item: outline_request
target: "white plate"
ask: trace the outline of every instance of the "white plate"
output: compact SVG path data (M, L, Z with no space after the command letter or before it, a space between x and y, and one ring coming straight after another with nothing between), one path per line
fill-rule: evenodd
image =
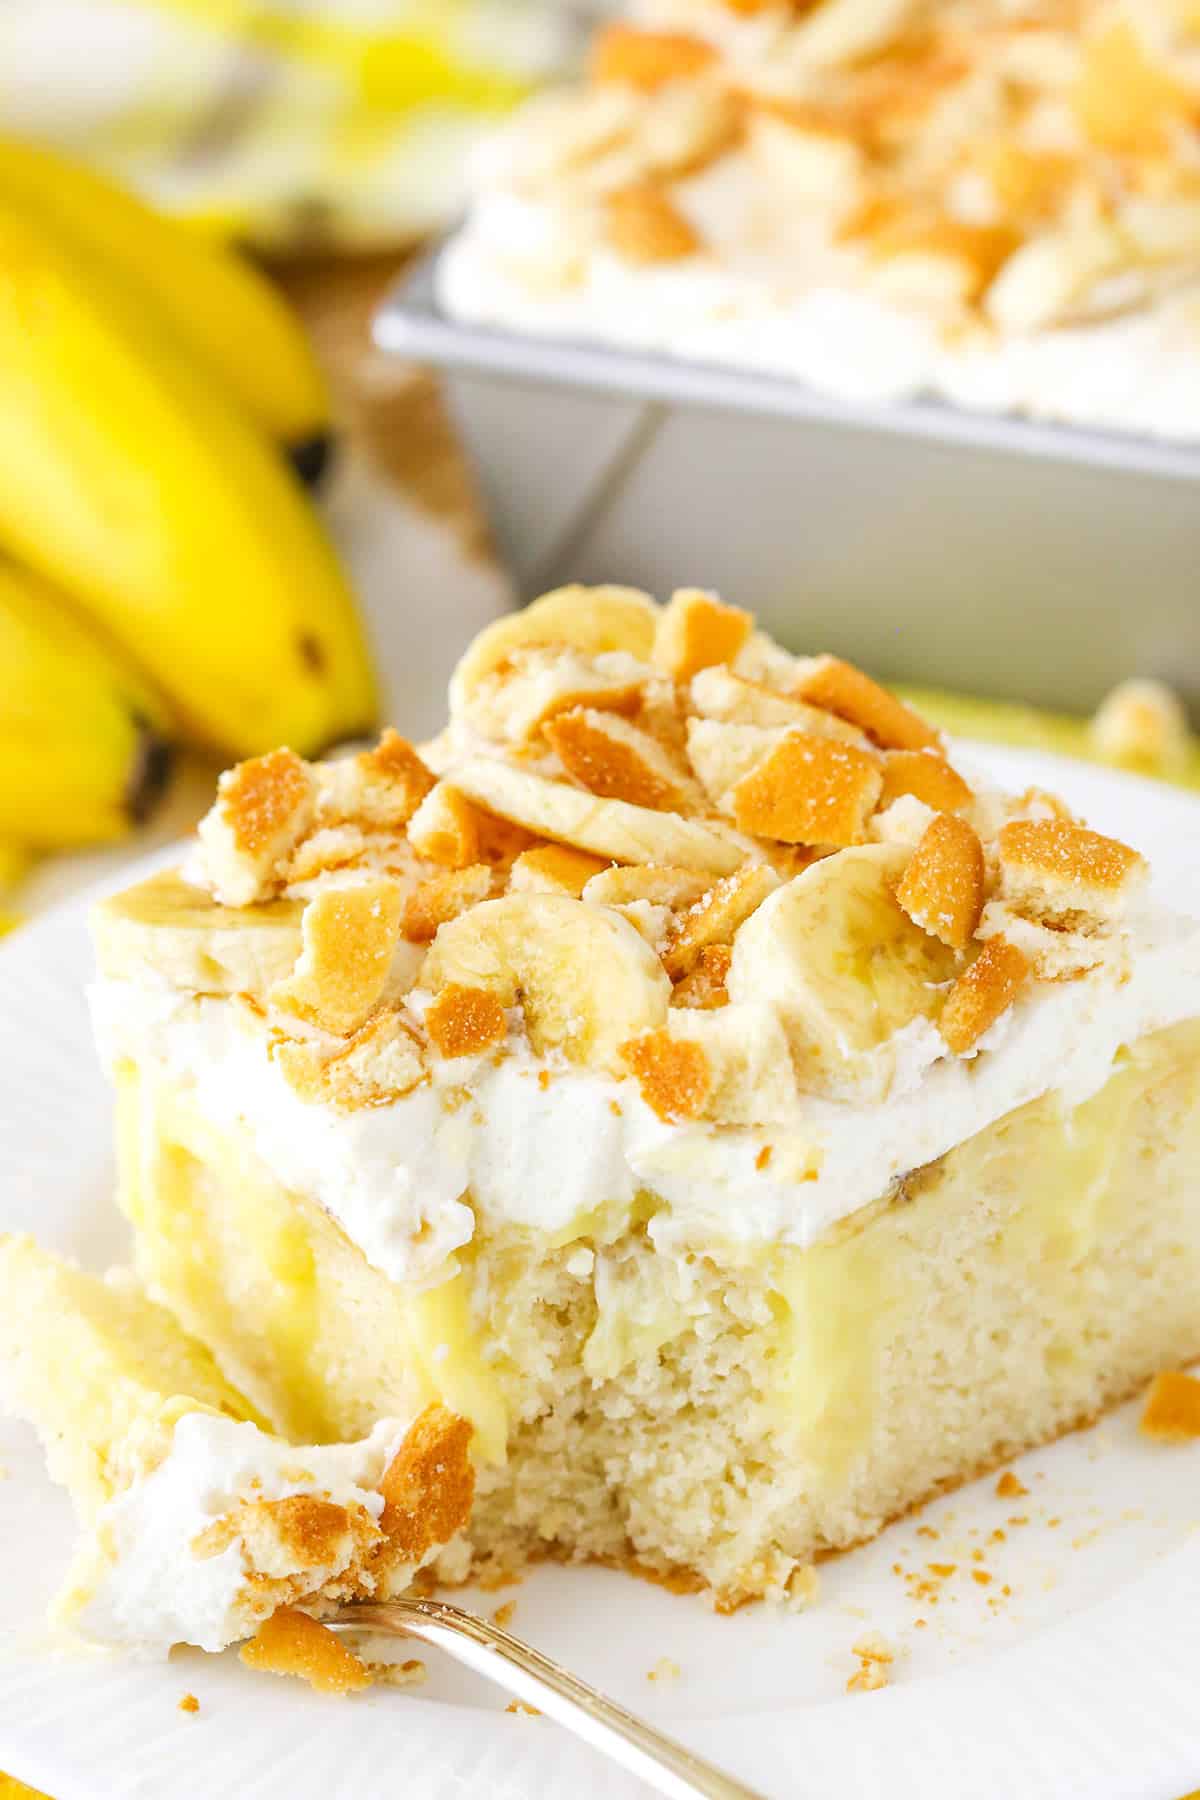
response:
M890 1528L875 1544L823 1565L819 1604L794 1618L751 1607L731 1620L613 1572L541 1569L508 1595L479 1596L482 1607L516 1598L515 1629L774 1796L1060 1800L1065 1796L1169 1800L1200 1782L1200 1537L1200 1446L1166 1450L1139 1440L1130 1408L1018 1465L1029 1498L1004 1502L987 1479ZM214 1800L310 1800L395 1794L407 1800L520 1800L574 1794L624 1800L644 1791L545 1720L503 1714L503 1698L428 1655L431 1681L418 1695L383 1689L337 1704L223 1658L178 1652L167 1664L131 1665L56 1644L42 1618L67 1556L73 1525L24 1428L0 1422L0 1766L65 1800ZM96 1265L121 1254L123 1234L110 1204L109 1100L91 1051L82 991L90 965L83 904L71 903L0 949L0 1228L24 1228ZM1060 788L1092 822L1137 842L1200 911L1200 802L1165 789L1047 756L975 751L1003 781ZM890 1687L874 1694L846 1694L855 1640L878 1630L900 1651ZM935 1606L911 1597L903 1571L923 1572L929 1562L956 1565ZM680 1665L678 1680L649 1682L646 1673L664 1656ZM202 1702L194 1717L176 1708L188 1689Z

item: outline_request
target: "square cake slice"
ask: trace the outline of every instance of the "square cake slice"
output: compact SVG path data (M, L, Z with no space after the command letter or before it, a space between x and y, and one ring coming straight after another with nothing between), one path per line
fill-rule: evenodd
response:
M436 1404L472 1424L478 1495L466 1539L476 1568L508 1571L533 1554L618 1561L706 1591L718 1606L804 1591L803 1570L939 1490L1090 1419L1161 1369L1200 1357L1200 927L1150 898L1142 856L1081 822L1053 794L996 792L912 709L836 656L792 657L714 595L685 589L664 605L623 587L561 589L483 632L454 673L446 731L419 750L392 733L361 755L310 766L284 750L226 775L186 865L99 906L94 1019L118 1095L120 1202L134 1228L138 1279L284 1438L338 1449L375 1489L384 1454L377 1424ZM203 1415L192 1432L243 1431Z

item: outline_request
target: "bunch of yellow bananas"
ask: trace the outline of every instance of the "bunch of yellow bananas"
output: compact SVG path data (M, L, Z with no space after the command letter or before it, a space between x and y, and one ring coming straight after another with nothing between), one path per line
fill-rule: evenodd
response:
M325 386L301 327L268 281L234 254L157 214L117 187L47 150L0 136L0 896L27 852L114 839L129 829L163 783L169 742L180 739L240 757L284 741L306 753L370 727L376 710L373 677L352 594L297 474L315 474L328 444L329 416Z

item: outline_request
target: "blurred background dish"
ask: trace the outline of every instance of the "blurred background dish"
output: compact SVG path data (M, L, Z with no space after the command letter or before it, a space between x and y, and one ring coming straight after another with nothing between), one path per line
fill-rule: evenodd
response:
M860 432L828 419L768 419L742 407L660 407L672 363L653 360L659 391L640 398L624 364L583 380L568 348L526 340L522 355L560 357L555 379L466 381L470 336L410 339L418 360L458 365L448 390L480 472L503 554L498 561L435 381L412 362L372 351L369 321L387 286L464 202L475 148L546 103L534 91L573 74L604 17L627 9L595 0L361 0L327 7L288 0L14 0L0 12L0 226L13 276L0 311L3 371L0 642L11 678L0 698L0 924L22 916L138 846L190 826L222 760L283 738L316 752L395 715L432 730L455 646L500 608L563 577L616 575L665 589L703 569L798 643L823 639L894 674L1008 702L989 709L951 695L928 703L958 727L1020 743L1050 742L1185 780L1194 766L1175 711L1132 734L1089 735L1085 715L1119 677L1148 673L1189 689L1192 463L1111 455L966 453L928 433ZM790 5L655 0L631 10L643 28L752 44L798 21ZM1135 25L1155 46L1191 27L1138 14ZM960 38L980 0L939 9ZM812 24L853 13L858 0L822 0ZM1018 703L1032 698L1076 713L1051 719ZM1143 84L1133 99L1162 108L1162 88ZM912 34L908 5L880 28ZM600 35L597 64L631 36ZM492 376L504 341L486 334Z
M1200 700L1200 629L1195 625L1193 547L1200 446L1200 35L1188 10L1110 0L823 0L645 0L595 32L585 78L527 102L479 153L467 221L378 324L383 346L441 363L520 592L620 575L659 593L698 578L752 602L770 630L794 645L832 642L889 676L1086 712L1131 670L1170 678Z

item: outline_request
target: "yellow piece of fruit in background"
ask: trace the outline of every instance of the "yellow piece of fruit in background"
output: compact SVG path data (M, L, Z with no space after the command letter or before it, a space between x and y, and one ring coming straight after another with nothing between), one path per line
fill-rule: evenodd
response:
M246 416L111 275L102 260L55 240L0 200L0 544L62 587L161 688L186 734L229 755L248 756L284 742L305 755L371 728L377 709L373 675L353 596L332 545L299 486Z
M0 862L0 898L24 872L30 851L112 841L125 836L155 800L167 772L166 711L152 687L71 610L68 602L47 583L12 564L0 563Z
M262 428L299 456L328 437L329 395L321 370L301 324L268 279L244 258L149 207L132 193L78 163L40 146L0 133L0 198L36 225L93 254L154 313L179 337L181 343L247 410Z

